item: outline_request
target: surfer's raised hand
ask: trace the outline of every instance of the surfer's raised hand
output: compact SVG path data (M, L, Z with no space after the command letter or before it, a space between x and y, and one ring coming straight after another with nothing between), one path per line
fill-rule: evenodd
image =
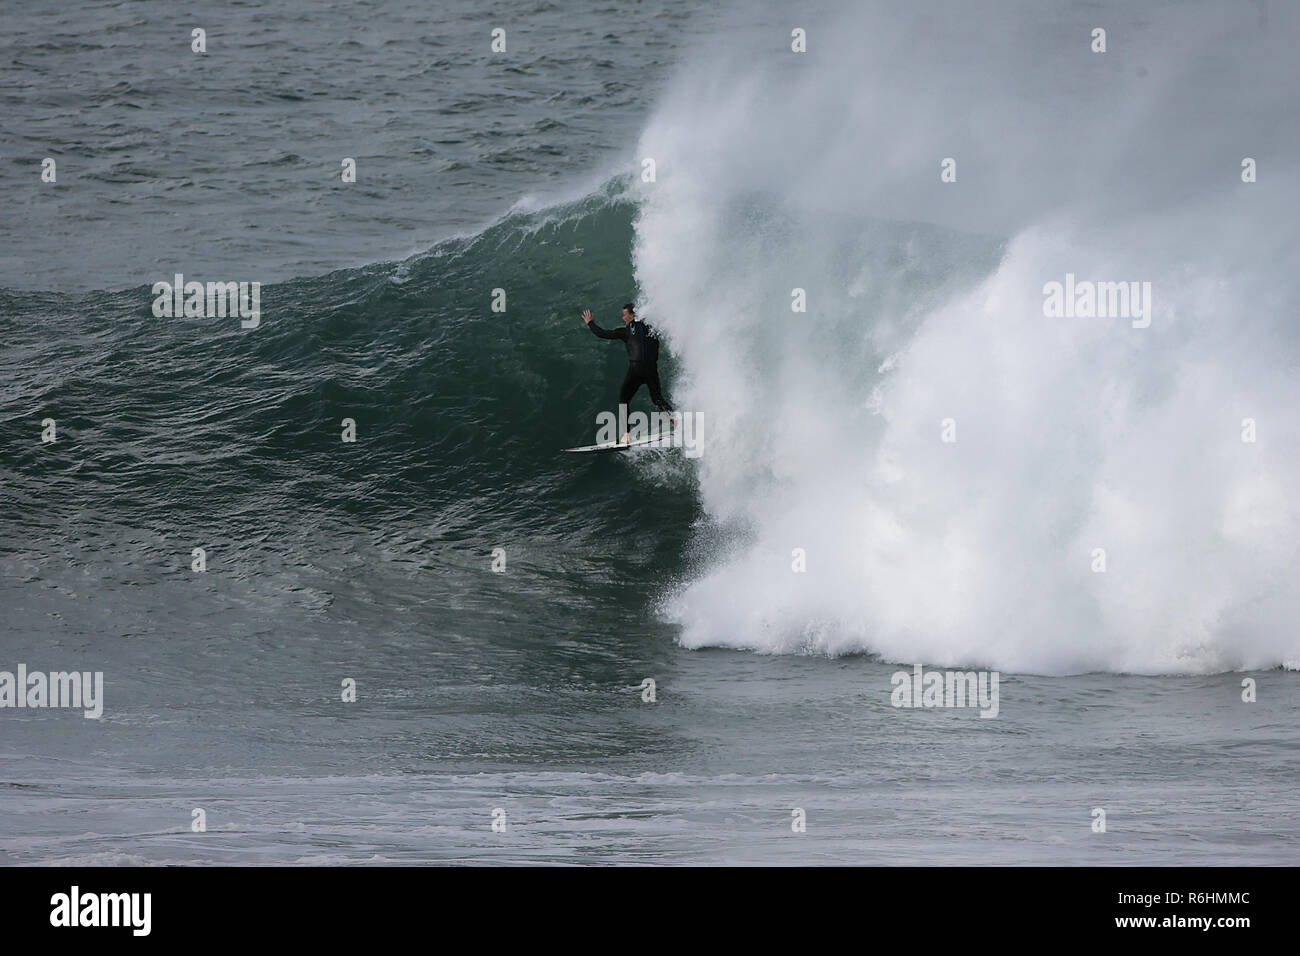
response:
M593 321L594 317L592 310L588 309L583 312L582 316L584 323L590 324Z

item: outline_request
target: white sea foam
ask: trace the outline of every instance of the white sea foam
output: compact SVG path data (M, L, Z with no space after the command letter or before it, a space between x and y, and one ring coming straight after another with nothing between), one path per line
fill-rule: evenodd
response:
M860 4L829 19L773 17L688 63L644 130L638 154L656 159L657 182L642 185L635 255L645 312L669 336L679 372L674 401L709 418L709 446L697 470L703 504L716 523L738 527L664 606L686 645L878 653L890 660L1054 673L1096 670L1181 673L1275 666L1300 657L1297 571L1300 383L1296 380L1297 134L1286 113L1298 86L1283 37L1296 35L1295 10L1271 10L1272 25L1224 5L1158 4L1136 17L1119 5L1079 15L956 4ZM1102 281L1150 281L1154 316L1149 329L1118 318L1046 318L1042 286L1069 274ZM780 30L808 28L809 53L788 53ZM1239 162L1249 155L1261 164L1260 182L1242 183ZM1109 53L1090 52L1090 28L1109 27ZM940 183L940 162L957 159L957 182ZM793 288L806 289L808 312L791 312ZM792 571L793 549L805 549L807 572ZM1254 419L1258 441L1243 442L1243 419ZM957 441L940 440L944 419L953 419ZM1105 549L1106 571L1097 574L1095 549Z

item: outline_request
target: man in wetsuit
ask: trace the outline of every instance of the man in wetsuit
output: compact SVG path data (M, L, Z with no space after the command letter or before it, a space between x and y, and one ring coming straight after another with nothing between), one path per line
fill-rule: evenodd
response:
M622 315L624 327L616 330L605 330L596 324L591 310L584 311L582 318L592 332L599 338L624 340L629 363L628 370L620 390L619 405L624 407L643 383L647 386L652 402L660 409L670 413L674 411L672 406L662 395L657 366L659 344L657 336L650 327L636 318L633 303L626 303ZM629 436L625 432L622 441L627 444Z

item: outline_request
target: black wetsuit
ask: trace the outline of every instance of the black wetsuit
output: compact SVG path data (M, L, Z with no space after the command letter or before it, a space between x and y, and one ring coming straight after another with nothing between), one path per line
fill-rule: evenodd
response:
M603 330L594 320L587 324L593 334L604 339L619 339L625 342L629 363L627 374L620 390L619 405L627 405L634 394L642 384L647 385L651 399L659 409L671 412L674 408L662 395L657 366L659 342L653 330L643 322L635 320L616 330Z

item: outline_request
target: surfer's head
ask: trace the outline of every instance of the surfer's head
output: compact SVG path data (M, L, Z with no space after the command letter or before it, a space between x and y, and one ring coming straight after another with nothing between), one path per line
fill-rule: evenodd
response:
M625 324L629 324L635 320L635 311L633 303L626 303L623 307L623 320Z

